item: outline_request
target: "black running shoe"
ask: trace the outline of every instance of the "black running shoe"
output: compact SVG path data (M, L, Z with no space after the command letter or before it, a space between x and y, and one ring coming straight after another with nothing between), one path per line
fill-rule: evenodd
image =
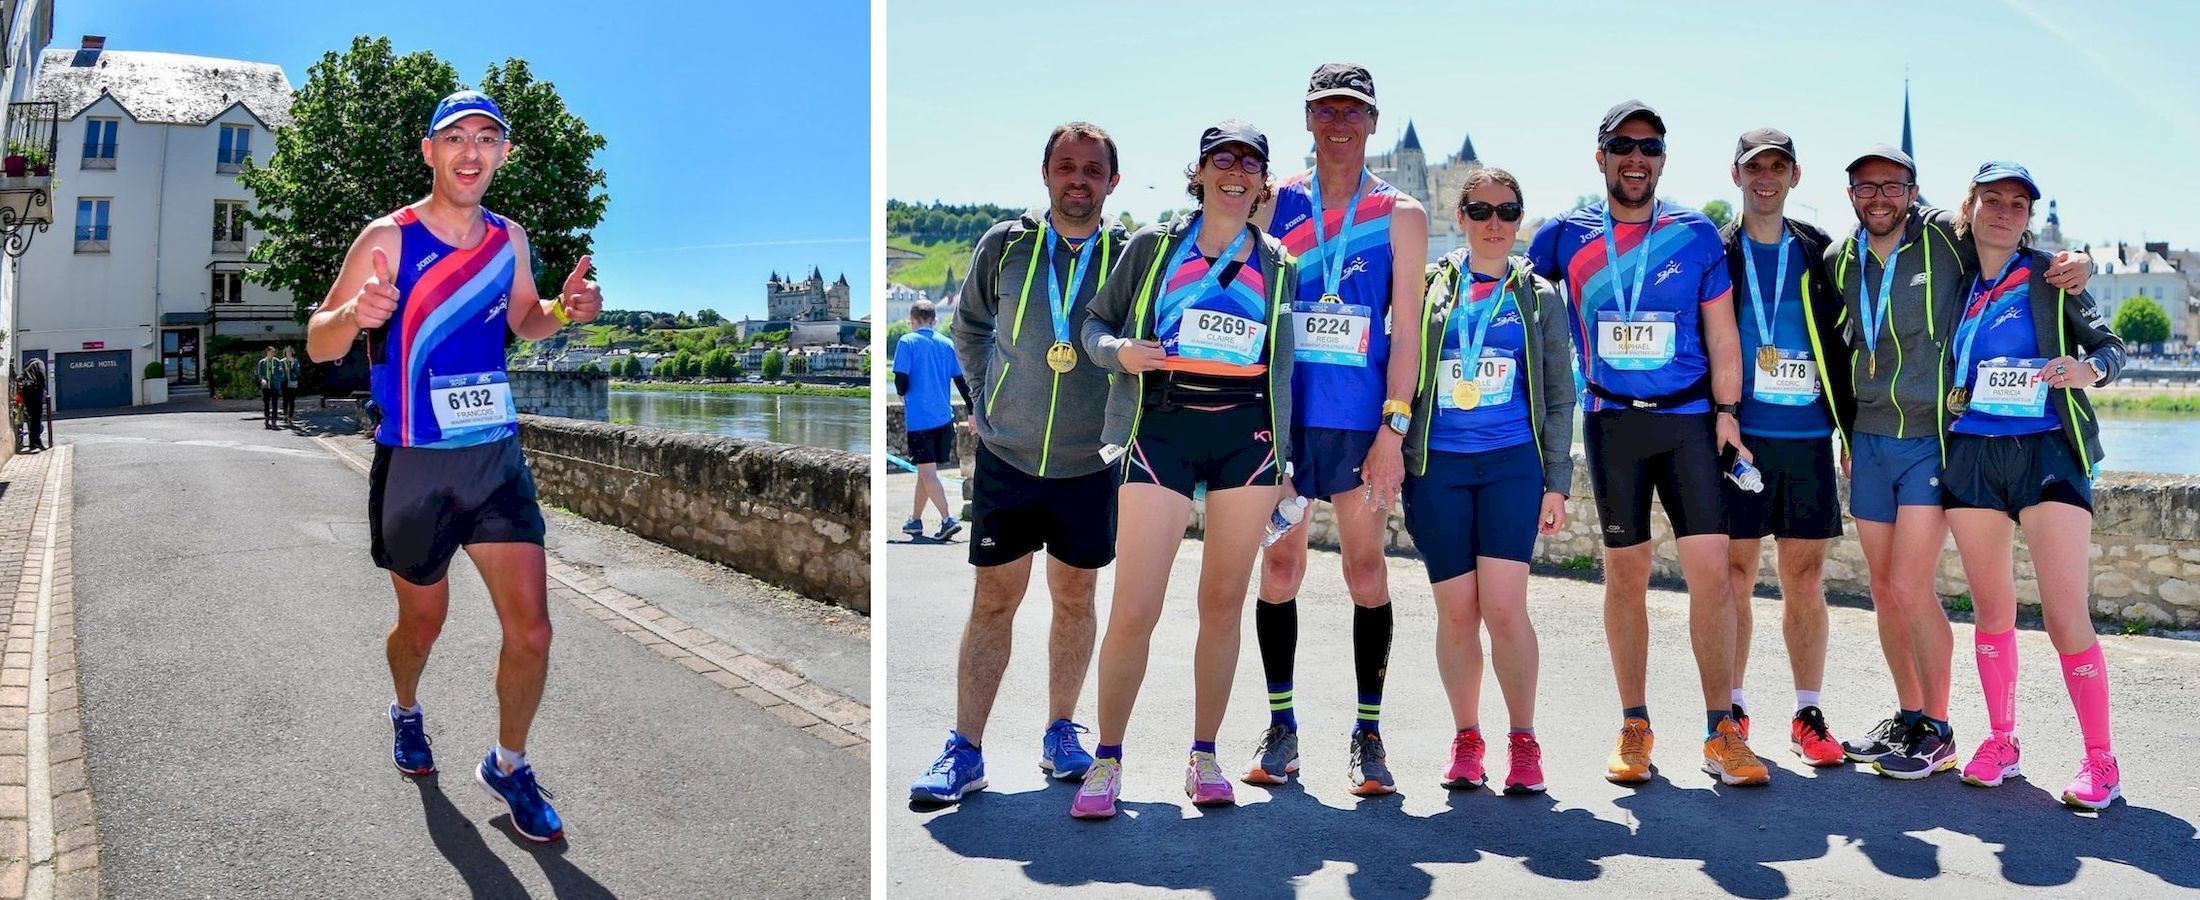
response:
M1865 735L1842 742L1842 747L1849 760L1862 763L1872 762L1893 752L1896 742L1906 731L1898 714L1883 720Z
M1935 772L1951 770L1956 766L1956 752L1954 747L1952 729L1945 735L1929 724L1921 722L1910 728L1892 752L1878 758L1873 764L1874 770L1882 775L1902 780L1922 780Z

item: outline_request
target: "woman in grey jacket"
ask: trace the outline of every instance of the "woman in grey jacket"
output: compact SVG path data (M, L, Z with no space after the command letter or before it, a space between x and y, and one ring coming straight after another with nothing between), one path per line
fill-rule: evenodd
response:
M1460 193L1460 225L1468 246L1440 259L1426 295L1413 423L1406 438L1405 522L1428 569L1437 611L1437 661L1457 729L1443 786L1455 789L1480 788L1486 781L1478 716L1482 669L1480 629L1486 622L1509 720L1507 793L1535 793L1545 789L1533 722L1538 643L1526 611L1528 564L1538 532L1548 536L1564 526L1573 469L1569 451L1576 400L1564 306L1551 283L1535 274L1527 260L1510 258L1523 210L1520 184L1505 170L1484 167L1469 175Z
M1121 790L1123 737L1141 682L1177 550L1187 528L1195 489L1206 486L1198 635L1194 653L1195 726L1185 789L1195 804L1232 804L1231 784L1215 760L1213 742L1222 722L1238 655L1242 610L1264 521L1280 498L1288 430L1292 345L1283 298L1297 277L1279 242L1249 223L1251 213L1272 196L1266 138L1246 122L1228 121L1204 131L1187 189L1201 210L1185 220L1145 228L1133 236L1102 291L1092 301L1082 335L1086 356L1113 371L1102 455L1121 463L1114 595L1099 658L1099 747L1070 813L1079 818L1110 818Z
M2101 456L2097 427L2083 390L2113 381L2125 361L2123 345L2088 294L2071 295L2046 283L2051 256L2026 245L2032 206L2041 194L2027 170L2013 163L1991 161L1980 168L1964 202L1956 233L1976 238L1979 264L1948 345L1948 433L1941 494L1975 604L1974 645L1991 731L1962 772L1964 782L1989 788L2020 772L2015 727L2016 652L2013 535L2019 524L2037 576L2043 619L2077 715L2085 752L2076 775L2060 796L2067 805L2102 810L2121 794L2119 769L2111 745L2105 663L2090 619L2089 562L2093 479Z

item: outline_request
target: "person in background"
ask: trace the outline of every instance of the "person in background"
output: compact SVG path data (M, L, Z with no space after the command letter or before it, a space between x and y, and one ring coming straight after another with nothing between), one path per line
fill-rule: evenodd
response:
M928 501L938 507L943 518L934 539L945 542L961 530L937 472L939 464L953 461L955 439L950 384L961 394L966 407L971 406L971 395L952 342L934 330L937 314L932 302L921 300L913 304L908 319L913 330L900 339L893 357L896 391L905 400L904 424L910 460L918 472L911 515L902 530L913 537L924 537L923 512Z

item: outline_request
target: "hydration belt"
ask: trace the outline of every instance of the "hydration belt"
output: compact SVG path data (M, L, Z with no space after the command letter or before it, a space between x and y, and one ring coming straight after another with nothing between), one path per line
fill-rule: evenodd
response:
M1653 410L1676 406L1710 398L1710 376L1708 371L1694 382L1678 391L1641 398L1623 396L1612 392L1585 378L1584 382L1589 392L1598 398L1623 407L1644 410Z

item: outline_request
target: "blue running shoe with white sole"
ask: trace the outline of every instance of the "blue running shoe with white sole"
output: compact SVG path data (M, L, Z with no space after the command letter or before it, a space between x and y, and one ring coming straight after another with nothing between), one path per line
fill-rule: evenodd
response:
M477 781L494 796L506 804L511 814L514 829L525 838L540 843L550 843L562 839L562 821L548 801L555 796L538 784L531 766L523 764L511 773L503 773L496 763L496 752L492 749L476 771Z
M923 776L911 784L910 793L911 802L929 804L956 804L968 793L983 789L987 784L982 756L979 750L957 733L952 732L941 754Z
M424 715L419 713L409 714L399 714L393 705L391 712L391 720L395 734L393 752L393 760L397 769L409 775L426 775L435 772L435 767L429 740L424 730Z
M1080 744L1077 734L1089 730L1064 718L1051 724L1043 737L1041 767L1055 779L1067 781L1081 781L1094 762L1093 758Z

